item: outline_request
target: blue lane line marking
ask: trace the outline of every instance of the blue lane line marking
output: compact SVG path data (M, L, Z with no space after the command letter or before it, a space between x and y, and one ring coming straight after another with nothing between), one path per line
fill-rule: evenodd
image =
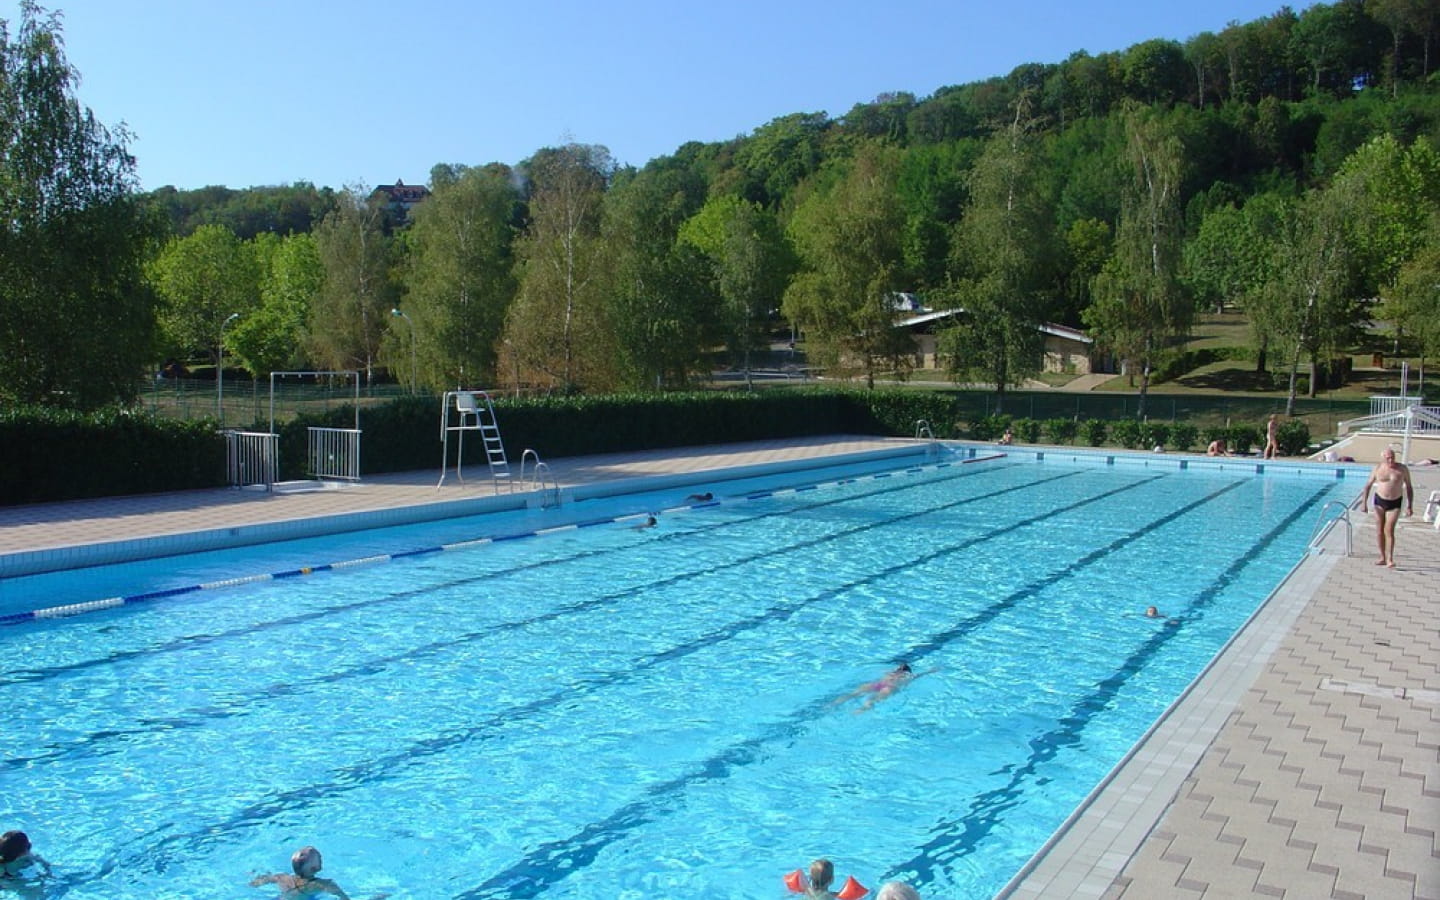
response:
M233 587L255 581L299 577L321 572L478 546L482 544L525 539L565 531L599 526L629 523L644 518L645 514L626 514L530 531L489 536L443 545L312 566L255 576L249 576L142 593L62 605L0 616L0 626L20 624L41 619L65 618L85 613L131 605L208 590ZM882 472L866 476L819 483L788 489L745 496L740 499L750 500L892 477L896 472ZM719 506L721 501L711 500L671 508L666 511L684 511ZM949 467L949 463L903 469L906 474L920 474L927 470ZM966 460L962 463L991 461L1003 458L1004 453Z
M981 841L1003 823L1002 812L1016 801L1022 782L1041 777L1041 766L1082 741L1084 731L1094 717L1103 711L1132 677L1142 672L1161 649L1184 630L1185 625L1204 617L1205 611L1239 575L1290 528L1316 506L1324 493L1323 488L1299 505L1267 532L1261 535L1208 585L1198 590L1178 620L1178 627L1162 627L1120 662L1112 674L1096 683L1092 690L1072 703L1068 714L1056 718L1056 728L1029 740L1030 755L1023 763L1007 767L1009 777L1004 784L972 797L964 816L932 824L932 838L920 847L915 858L896 864L885 878L907 876L924 884L937 882L940 873L959 859L979 851Z
M361 609L401 602L416 595L434 590L448 590L461 588L494 577L494 573L487 572L482 575L470 575L434 583L425 587L388 593L379 597L354 603L348 602L322 608L269 622L260 628L281 628L340 612L355 612ZM693 528L689 531L673 531L653 537L656 545L686 540L694 534L717 533L738 526L748 526L770 518L786 518L793 510L769 510L752 516L716 521ZM168 642L160 647L146 648L81 664L47 668L30 672L18 680L30 681L67 671L120 661L121 657L135 658L158 652L177 652L196 647L196 642L189 638ZM606 549L595 549L508 566L508 572L514 573L529 572L602 556L615 552L618 547L606 547ZM207 641L251 634L257 626L247 625L241 628L206 636ZM877 497L882 494L913 490L914 483L889 486L879 485L867 497ZM808 505L809 510L848 503L855 498L842 496L817 501ZM1031 483L1037 484L1069 477L1076 471ZM388 558L381 556L360 560L356 563L383 562ZM966 477L966 472L946 475L946 481ZM0 686L13 683L12 678L0 674ZM660 582L651 582L652 586L668 585L672 579L665 579ZM270 575L251 576L251 580L266 580ZM476 543L490 543L490 539L480 539ZM849 531L843 531L834 537L841 537ZM792 544L788 549L800 549ZM749 559L758 560L760 555ZM770 552L761 556L769 556Z
M332 797L400 777L403 771L459 746L493 738L503 727L516 727L581 694L637 680L651 669L695 654L741 634L783 621L802 609L822 603L862 586L896 574L912 566L956 554L1016 527L1028 526L1153 482L1163 476L1151 474L1132 483L1038 513L1032 517L973 536L955 544L934 548L915 559L899 562L851 583L837 585L811 596L783 602L666 650L636 658L628 667L583 677L567 689L507 708L453 732L419 740L384 757L365 760L336 771L334 781L304 786L272 795L199 832L172 835L147 846L146 865L163 867L178 846L185 855L209 846L233 832L279 814L312 807ZM975 504L1012 490L1013 486L818 537L786 548L787 552L927 515L939 510ZM558 619L582 608L595 609L621 597L635 597L654 587L678 582L716 570L699 573L682 573L660 581L627 589L500 627L507 630ZM1029 488L1078 476L1078 471L1059 473L1023 486ZM772 555L767 551L729 562L735 568ZM829 698L809 704L812 719L825 713ZM694 779L686 776L661 792L669 794ZM463 639L483 639L491 630L486 628ZM770 737L746 742L755 746L772 742ZM908 490L907 486L883 489L880 493ZM467 892L455 900L473 900ZM846 503L844 498L825 502Z
M813 547L942 510L977 504L1016 489L1012 486L879 521L874 521L801 542L737 558L722 566L698 571L686 571L523 618L453 636L317 677L308 684L334 684L355 676L372 675L385 667L491 638L495 633L557 621L579 612L603 608L624 599L640 596L658 587L668 587L727 568L738 568L808 547ZM497 713L493 721L512 725L581 692L624 682L622 675L632 676L661 662L685 655L679 649L636 661L635 667L585 682L580 687ZM50 762L104 751L101 745L109 739L127 739L153 730L147 725L124 731L111 731L82 737L69 747L52 744L40 755L0 760L0 772L17 770L42 761ZM156 651L146 649L76 664L0 677L0 688L7 684L37 681L50 676L147 656ZM242 714L255 696L250 695L225 706L189 710L164 722L166 730L199 725L206 721ZM248 625L241 630L188 638L161 650L179 650L207 646L226 637L254 633ZM454 744L449 740L431 740L404 754L405 758L436 755ZM334 607L273 621L269 627L286 627L322 617L338 610ZM752 523L786 513L767 512L755 517L705 525L687 534L721 530L738 523ZM424 588L344 608L353 612L361 606L377 606L430 589ZM695 642L694 652L747 629L739 628ZM1033 488L1072 477L1079 473L1071 472L1032 481L1024 487ZM468 732L459 743L487 739L496 727L486 726L483 734ZM855 497L839 497L812 504L809 509L852 502ZM378 766L371 775L350 780L367 783L388 773L388 766ZM866 496L872 497L910 489L912 485L884 487ZM293 696L303 693L307 682L290 683L286 693ZM754 619L756 626L775 619L773 610ZM843 586L813 599L815 603L843 592ZM446 583L443 587L455 587L481 579L468 578ZM539 569L556 561L525 564L521 569ZM303 802L313 794L308 789L296 795ZM683 538L687 535L673 532L660 540ZM971 547L978 541L969 538L962 546ZM269 689L260 692L266 697L274 696ZM353 768L346 771L351 776L359 774ZM289 797L282 806L292 807ZM866 578L851 587L870 582ZM567 556L562 562L580 558Z

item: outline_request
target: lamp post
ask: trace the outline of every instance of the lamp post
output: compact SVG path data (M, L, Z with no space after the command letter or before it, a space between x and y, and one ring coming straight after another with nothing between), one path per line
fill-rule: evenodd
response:
M217 367L216 371L217 393L217 417L222 428L224 424L223 403L223 346L225 327L233 321L239 318L239 313L233 313L221 323L219 331L219 341L217 349Z
M392 317L402 318L407 322L410 330L411 358L411 394L416 393L418 388L416 358L416 336L413 322L407 314L397 308L392 308L391 313Z

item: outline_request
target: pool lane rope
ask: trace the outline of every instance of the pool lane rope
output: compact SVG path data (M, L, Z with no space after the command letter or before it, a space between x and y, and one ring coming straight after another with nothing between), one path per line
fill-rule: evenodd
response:
M230 588L254 583L308 576L322 572L343 570L443 552L475 548L488 544L539 537L564 532L609 525L626 525L633 528L650 518L720 506L724 503L753 501L905 475L913 475L954 466L1000 459L1006 455L1002 453L950 462L942 462L793 487L742 494L728 500L712 499L665 508L653 513L632 513L507 534L487 536L417 549L302 567L277 572L238 577L97 600L56 606L0 616L0 625L14 625L37 620L63 618L205 591Z

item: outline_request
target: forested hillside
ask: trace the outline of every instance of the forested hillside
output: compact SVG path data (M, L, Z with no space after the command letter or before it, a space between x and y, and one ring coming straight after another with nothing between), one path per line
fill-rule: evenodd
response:
M400 228L362 187L160 190L144 198L172 235L145 257L146 284L156 301L154 358L215 356L219 348L256 374L299 366L387 371L431 390L462 383L583 391L683 387L723 349L738 367L780 326L800 328L811 363L835 374L906 376L914 344L892 325L894 292L918 292L931 307L965 309L939 338L941 351L955 377L1015 386L1039 367L1035 325L1048 320L1085 328L1146 385L1201 309L1237 304L1249 313L1258 365L1285 374L1344 349L1373 318L1394 326L1413 352L1440 350L1440 155L1440 97L1432 57L1440 16L1436 0L1346 0L1230 25L1180 42L1158 39L1113 52L1024 65L981 82L939 87L930 95L884 94L837 117L799 110L727 142L689 143L639 169L615 166L604 146L544 147L519 164L439 164L428 175L432 193Z

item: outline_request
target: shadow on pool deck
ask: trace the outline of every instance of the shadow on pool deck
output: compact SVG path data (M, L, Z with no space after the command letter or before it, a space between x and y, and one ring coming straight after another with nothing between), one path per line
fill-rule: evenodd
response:
M1339 529L1331 533L1323 553L1308 557L1185 698L1003 895L1030 898L1104 897L1108 900L1168 898L1440 898L1440 873L1435 843L1440 827L1440 532L1420 520L1418 512L1398 529L1398 570L1376 567L1373 523L1356 517L1354 555L1345 557ZM272 494L219 490L0 508L0 554L485 497L495 492L484 466L474 466L462 486L452 474L437 491L438 470L370 477L356 486L305 493ZM564 486L844 455L914 444L901 439L837 436L548 461L556 480ZM1416 469L1417 500L1440 488L1440 471Z

